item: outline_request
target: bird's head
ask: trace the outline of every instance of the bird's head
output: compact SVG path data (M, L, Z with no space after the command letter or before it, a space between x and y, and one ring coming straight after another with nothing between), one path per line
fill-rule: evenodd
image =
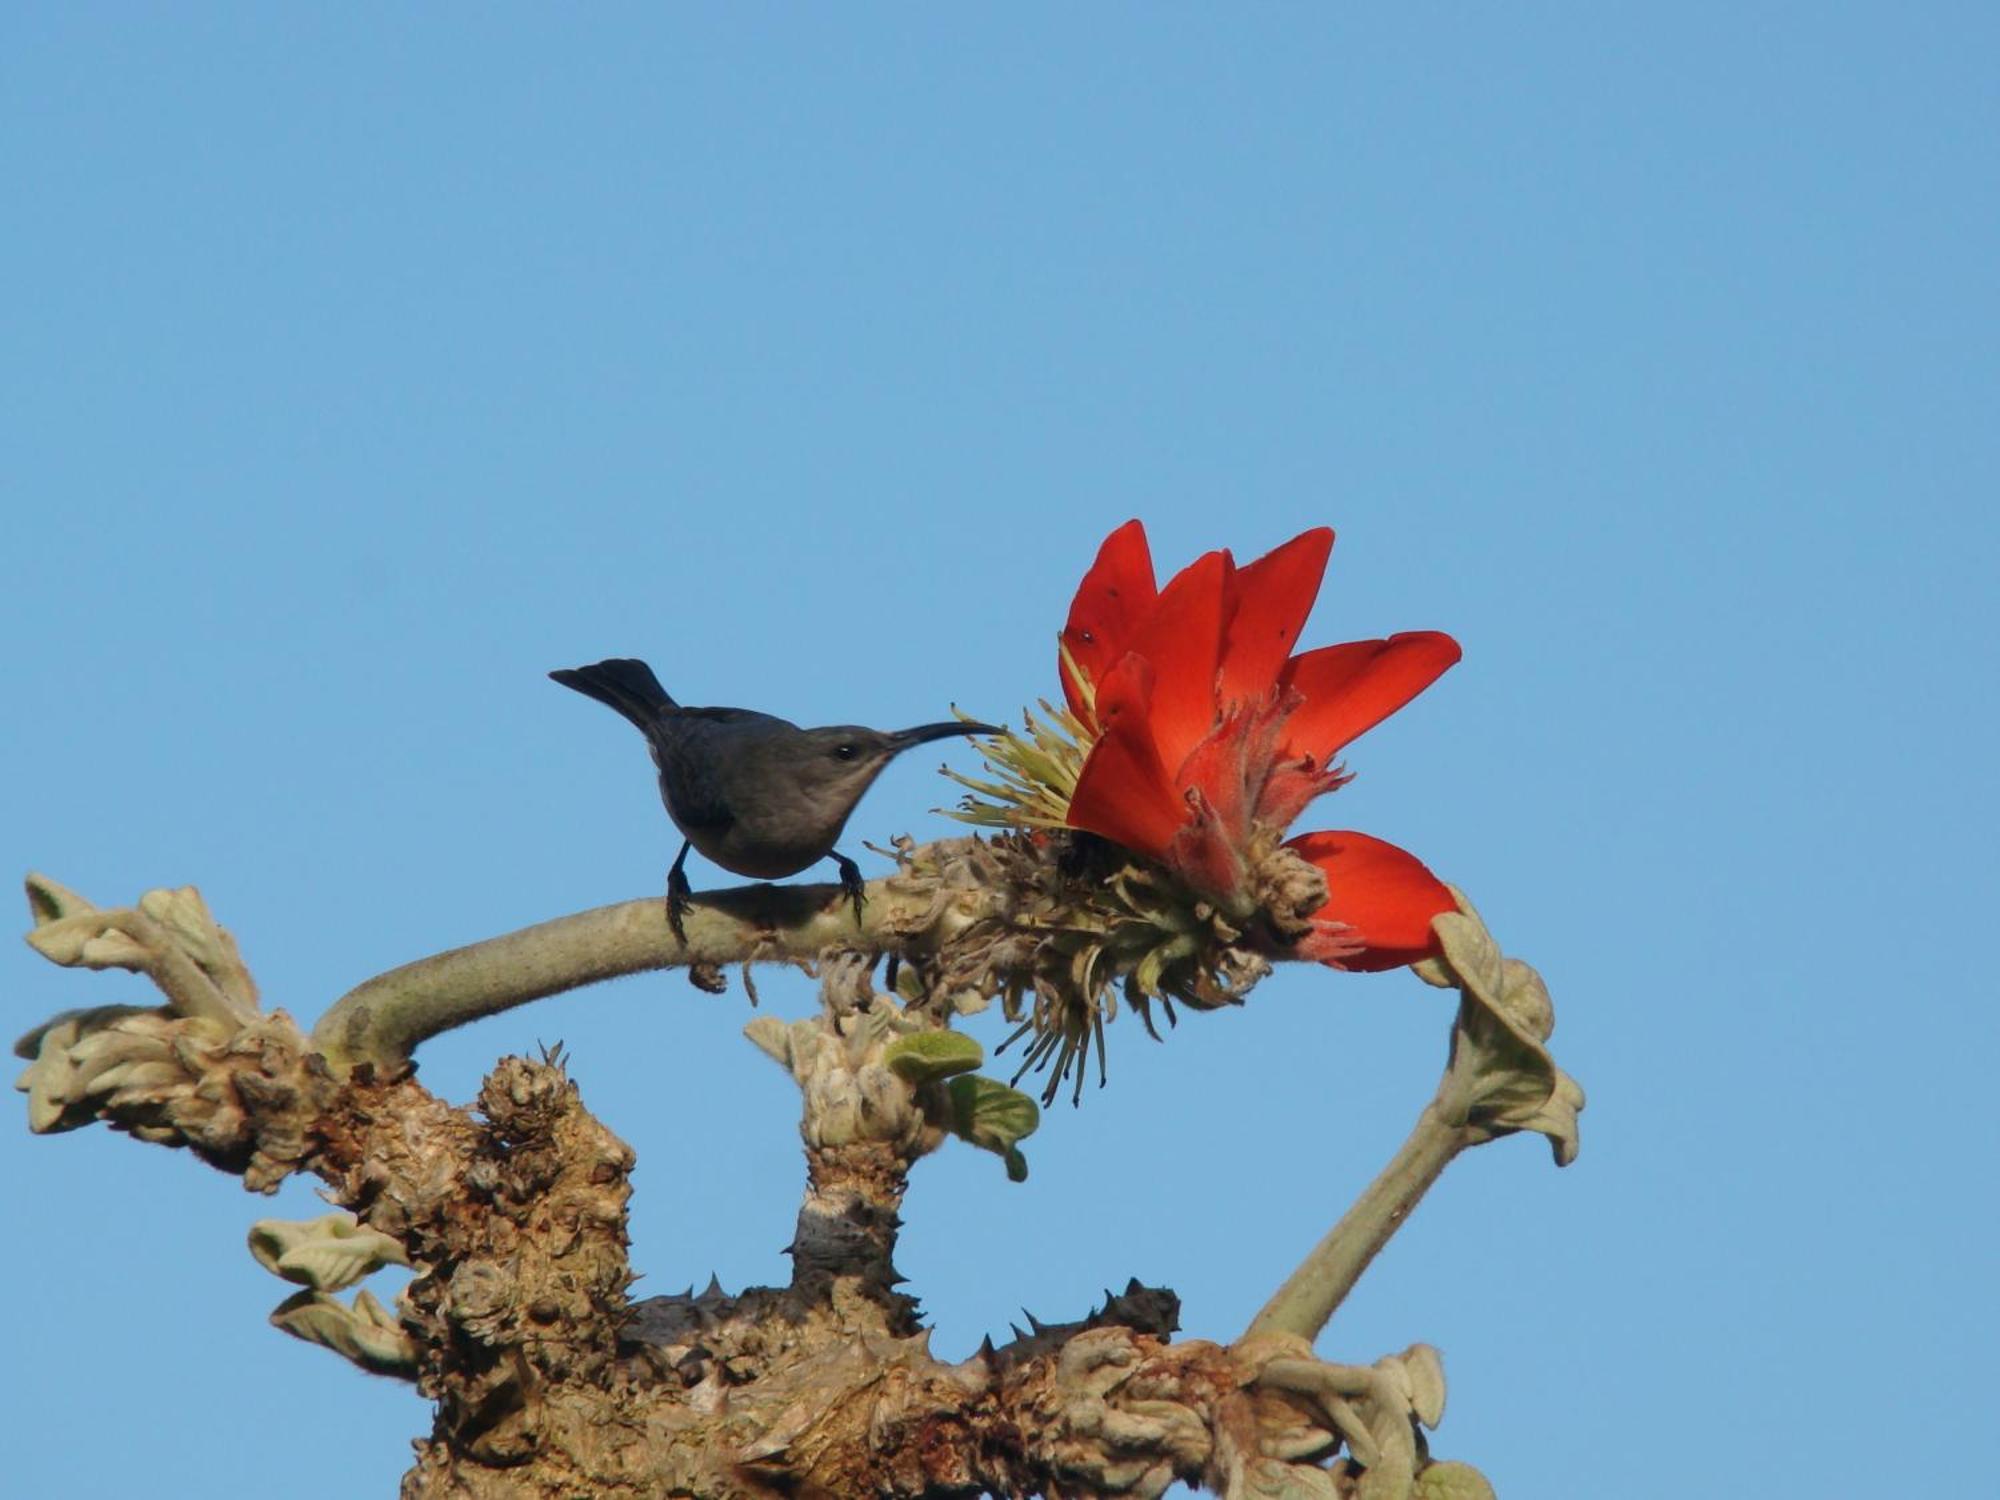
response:
M824 805L851 808L894 757L915 746L947 738L1000 732L993 726L974 721L957 720L886 732L856 725L829 726L802 731L794 750L797 756L795 772L800 790Z

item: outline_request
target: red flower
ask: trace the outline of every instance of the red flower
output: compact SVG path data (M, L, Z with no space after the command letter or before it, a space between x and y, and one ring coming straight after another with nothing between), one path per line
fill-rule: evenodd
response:
M1416 857L1394 845L1357 831L1324 832L1302 834L1285 844L1320 869L1327 879L1329 901L1313 916L1314 931L1294 947L1298 956L1350 970L1383 970L1411 963L1438 952L1430 920L1440 913L1458 909L1450 891Z
M1314 528L1239 569L1229 551L1208 552L1158 589L1142 524L1134 519L1110 535L1077 593L1062 637L1062 680L1071 711L1094 739L1069 804L1067 821L1167 865L1189 884L1242 914L1254 899L1251 864L1316 797L1348 780L1334 760L1343 747L1411 700L1460 658L1458 644L1439 632L1415 632L1291 653L1316 596L1334 538L1330 528ZM1430 916L1455 908L1447 889L1412 856L1363 834L1323 833L1305 835L1287 845L1326 873L1331 895L1299 953L1350 968L1392 967L1428 953Z

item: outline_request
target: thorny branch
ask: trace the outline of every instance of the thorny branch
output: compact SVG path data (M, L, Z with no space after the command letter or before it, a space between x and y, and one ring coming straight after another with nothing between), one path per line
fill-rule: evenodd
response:
M1132 1285L1084 1320L1043 1326L954 1364L936 1358L892 1263L909 1167L953 1135L1000 1154L1017 1176L1034 1102L976 1070L983 1055L950 1021L996 997L1081 1063L1116 995L1205 1005L1237 1002L1261 970L1254 932L1213 947L1141 940L1143 889L1085 901L1065 880L1103 888L1088 869L1064 875L1028 840L901 845L899 874L871 886L862 924L830 888L753 888L706 897L676 945L655 900L597 909L431 958L371 980L337 1001L308 1036L282 1011L263 1011L234 945L192 889L150 892L133 908L101 910L49 880L30 879L31 944L57 964L146 972L164 1004L66 1012L22 1038L31 1129L54 1132L99 1120L159 1144L182 1145L267 1193L292 1171L316 1174L346 1213L306 1224L259 1224L252 1253L302 1288L273 1314L279 1327L414 1384L437 1408L404 1495L1156 1495L1178 1478L1229 1496L1471 1497L1491 1492L1471 1468L1432 1460L1423 1435L1443 1414L1442 1366L1423 1344L1363 1367L1320 1362L1309 1342L1448 1160L1475 1143L1519 1130L1540 1130L1570 1159L1582 1094L1548 1057L1552 1012L1535 971L1501 955L1468 905L1436 921L1444 952L1418 972L1461 993L1448 1069L1415 1137L1234 1345L1170 1340L1178 1305L1169 1292ZM710 985L726 962L808 965L821 977L821 1011L805 1021L754 1020L748 1032L799 1084L808 1171L788 1286L630 1301L625 1224L633 1152L586 1112L559 1056L501 1061L472 1111L450 1107L416 1083L407 1062L421 1040L480 1015L635 969L683 964ZM391 1261L417 1272L397 1306L335 1296ZM901 960L894 994L875 990L870 969L883 951Z

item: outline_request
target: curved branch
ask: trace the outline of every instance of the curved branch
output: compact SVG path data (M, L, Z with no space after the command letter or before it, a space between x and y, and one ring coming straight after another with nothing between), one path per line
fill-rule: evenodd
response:
M1425 1107L1414 1130L1388 1164L1253 1319L1245 1335L1288 1333L1310 1340L1317 1336L1372 1262L1458 1153L1486 1137L1449 1123L1434 1102Z
M974 919L962 902L941 904L936 885L894 876L867 884L860 919L838 884L752 885L702 893L686 915L686 945L673 938L661 898L622 902L562 917L415 961L368 980L337 1000L313 1028L312 1043L340 1071L366 1063L386 1072L400 1069L423 1041L458 1026L557 993L633 973L683 966L695 969L758 961L811 963L829 948L867 952L927 947L945 935L931 930L955 912L954 931Z
M1454 1158L1472 1146L1525 1130L1548 1137L1558 1166L1573 1162L1578 1148L1578 1114L1585 1105L1582 1088L1556 1066L1545 1044L1554 1027L1554 1005L1533 966L1504 956L1465 895L1453 889L1460 910L1433 919L1441 953L1412 966L1418 977L1438 987L1458 989L1460 998L1444 1075L1408 1139L1380 1174L1256 1316L1246 1335L1280 1333L1315 1339L1366 1269Z

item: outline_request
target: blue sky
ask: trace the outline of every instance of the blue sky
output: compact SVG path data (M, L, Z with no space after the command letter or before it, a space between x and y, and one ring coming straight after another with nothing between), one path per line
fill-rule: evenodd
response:
M1321 1340L1329 1358L1438 1344L1452 1385L1437 1451L1479 1463L1507 1496L1743 1494L1972 1493L1993 1470L1993 1005L1978 959L1993 911L1996 364L1995 19L1986 6L1591 7L886 9L19 7L0 16L0 149L11 207L0 243L0 620L7 642L0 851L107 904L194 882L237 934L270 1002L308 1019L355 981L421 954L658 887L675 848L636 735L542 674L610 654L644 655L683 701L749 703L808 722L1009 715L1055 689L1053 634L1099 539L1138 514L1166 567L1220 544L1251 556L1314 523L1341 534L1307 643L1435 627L1464 642L1464 664L1349 754L1358 779L1303 821L1391 837L1465 888L1556 994L1558 1057L1590 1090L1581 1161L1557 1173L1538 1140L1500 1142L1458 1163ZM1230 1338L1400 1139L1435 1080L1447 1015L1414 979L1291 972L1154 1047L1129 1020L1113 1028L1112 1087L1050 1113L1017 1188L986 1155L949 1149L917 1170L901 1259L950 1353L1020 1316L1072 1317L1130 1274L1178 1289L1189 1335ZM429 1416L416 1399L264 1327L283 1290L241 1248L253 1217L315 1211L303 1185L268 1203L193 1161L98 1131L35 1139L0 1130L17 1383L0 1416L20 1494L285 1486L296 1496L389 1494ZM790 1083L738 1036L748 1006L651 975L513 1012L427 1049L425 1081L463 1100L494 1056L563 1039L588 1102L639 1151L633 1225L643 1290L779 1279L800 1177ZM947 834L935 756L913 755L869 795L849 840ZM16 1033L58 1008L140 997L136 980L58 972L17 946L0 970ZM765 1010L804 1014L804 981L771 976Z

